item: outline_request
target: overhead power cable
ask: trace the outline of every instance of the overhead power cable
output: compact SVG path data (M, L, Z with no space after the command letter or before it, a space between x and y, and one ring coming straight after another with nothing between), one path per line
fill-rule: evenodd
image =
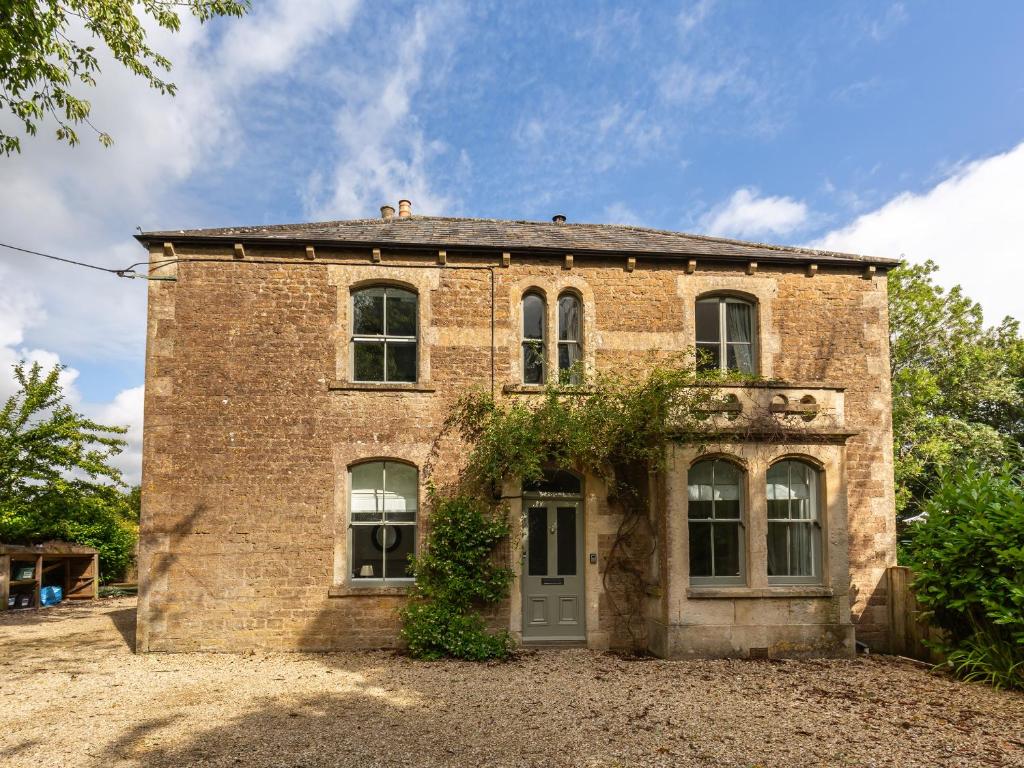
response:
M53 255L0 242L0 247L19 252L49 259L60 262L105 272L121 277L134 279L135 278L151 280L164 280L169 279L162 277L152 277L135 272L134 268L145 262L140 262L121 269L103 267L97 265Z

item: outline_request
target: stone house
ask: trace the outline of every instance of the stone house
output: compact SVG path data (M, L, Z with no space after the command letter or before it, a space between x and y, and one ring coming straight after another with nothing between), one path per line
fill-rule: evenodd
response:
M597 649L625 644L633 635L660 656L853 654L855 638L881 650L889 643L885 569L896 561L886 278L890 260L622 226L449 218L413 216L408 200L376 219L260 227L154 232L137 236L151 256L148 314L138 650L323 650L395 646L399 642L397 614L410 583L405 569L428 524L424 474L429 464L435 480L459 468L462 446L438 435L455 399L472 387L502 398L530 398L578 361L588 372L643 360L645 355L701 350L705 364L757 374L756 383L723 387L714 446L671 445L665 472L652 480L649 508L652 547L644 556L644 593L625 596L640 605L639 626L625 626L602 574L621 519L599 479L554 467L543 483L526 488L510 477L504 489L517 533L509 557L519 579L493 621L524 643L580 643Z

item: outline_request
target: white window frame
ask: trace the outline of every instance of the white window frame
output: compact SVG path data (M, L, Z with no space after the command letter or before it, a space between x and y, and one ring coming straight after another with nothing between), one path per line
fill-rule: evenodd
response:
M711 344L713 342L702 342L697 335L696 304L718 302L719 342L719 370L723 373L736 372L756 375L759 370L759 350L758 341L759 337L757 303L734 295L704 295L697 298L695 303L694 326L695 349L699 357L701 345ZM726 308L729 303L747 305L750 309L751 324L749 344L752 370L748 372L728 368L728 348L730 343L739 344L743 342L729 342L727 334L727 312Z
M385 573L380 577L358 577L353 573L354 557L354 539L353 530L358 527L392 526L410 528L413 539L412 555L416 554L418 550L419 488L419 472L417 468L403 461L389 460L384 459L359 462L348 467L348 501L349 521L347 581L353 587L407 586L415 582L413 577L386 577L387 548L381 552L382 569ZM352 477L353 468L370 464L383 464L383 490L387 492L387 468L389 464L400 464L407 467L412 467L416 472L416 507L412 521L388 521L386 509L381 509L381 519L377 521L357 521L352 518L352 499L354 487Z
M687 486L688 509L687 516L687 553L689 551L694 525L701 527L708 526L712 529L709 539L713 542L713 528L716 523L736 524L738 542L739 574L735 576L692 576L692 563L689 564L689 582L692 587L735 586L747 586L747 528L745 519L747 510L746 482L747 474L744 468L724 458L706 458L693 463L688 471ZM714 466L719 463L730 464L739 474L738 487L739 517L735 518L714 518L714 501L712 497L712 518L691 518L689 514L689 474L696 466L709 462L712 466L712 488L714 488ZM714 550L712 545L711 552L712 571L714 571Z
M408 288L386 284L372 284L362 286L351 291L350 300L350 380L355 383L412 385L419 381L419 345L418 334L420 326L419 318L420 298L416 292ZM355 330L355 302L357 294L371 290L384 290L382 334L357 334ZM416 303L415 320L415 334L410 336L387 335L387 301L388 291L399 292L413 297ZM356 379L355 349L359 343L384 343L383 379ZM414 347L414 377L412 381L400 380L388 380L387 373L388 345L408 345L411 341Z
M766 569L770 559L770 549L772 538L770 534L771 526L787 525L787 545L786 554L788 563L790 551L789 543L794 525L809 526L811 531L811 558L812 574L808 576L778 575L767 575L769 585L804 584L822 584L823 580L822 532L821 515L822 471L819 467L798 458L785 458L774 462L768 467L769 471L781 464L787 464L789 473L787 487L792 488L792 464L807 468L810 477L808 498L811 516L805 519L793 518L775 518L767 517L766 536ZM792 507L793 498L787 500L788 508ZM766 489L768 484L766 472L765 481ZM766 505L768 500L766 492Z

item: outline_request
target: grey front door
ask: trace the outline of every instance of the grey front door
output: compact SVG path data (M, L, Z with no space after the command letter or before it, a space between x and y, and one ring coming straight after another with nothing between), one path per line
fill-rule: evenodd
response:
M526 539L524 543L523 584L523 639L527 641L550 640L585 640L585 620L583 566L583 523L579 502L571 500L526 500L524 504L526 512Z

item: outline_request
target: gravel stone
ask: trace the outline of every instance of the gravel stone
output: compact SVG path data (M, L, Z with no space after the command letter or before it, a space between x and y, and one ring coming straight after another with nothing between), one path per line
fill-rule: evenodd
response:
M542 650L522 653L510 663L420 662L389 652L321 654L132 654L135 599L117 599L0 615L0 766L262 766L314 768L320 766L504 766L520 768L558 766L1024 766L1024 695L960 682L898 657L871 656L848 660L768 661L692 661L630 660L590 650Z

